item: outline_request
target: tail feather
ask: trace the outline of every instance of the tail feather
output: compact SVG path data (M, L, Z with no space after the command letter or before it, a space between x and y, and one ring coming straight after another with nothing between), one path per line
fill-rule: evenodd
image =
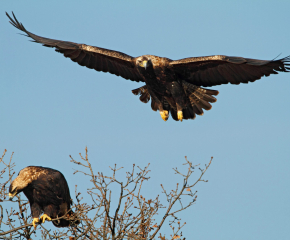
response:
M200 106L196 104L192 104L192 108L194 112L198 115L203 115L203 111L201 107Z
M194 93L195 95L204 100L208 102L209 102L213 103L217 101L217 99L211 95L208 94L207 90L201 89L203 88L198 88Z
M150 95L147 90L146 92L142 93L139 99L140 99L141 102L146 103L150 100Z
M63 219L58 219L60 220L56 220L52 221L53 225L56 227L69 227L70 225L70 221Z
M151 99L151 107L153 111L157 111L158 110L158 106L154 99L152 97Z
M207 91L205 92L210 95L215 95L216 97L219 93L219 91L210 89L202 88Z
M195 119L196 116L192 107L191 106L187 106L187 108L184 108L183 111L183 115L184 119Z
M141 102L146 103L150 100L150 95L146 86L147 85L143 86L139 88L132 90L132 93L135 95L140 95L140 98L139 98Z
M132 92L134 95L140 95L141 93L141 89L139 88L135 89L133 89Z
M210 110L212 107L212 105L208 102L202 99L200 99L199 103L202 108L206 110Z
M196 105L206 110L210 110L212 107L210 103L205 101L205 100L202 99L195 95L195 93L193 93L189 96L190 102L193 104L191 105Z
M202 109L209 110L212 108L211 104L209 103L213 103L217 101L217 99L211 95L218 95L219 92L215 90L207 89L196 86L185 81L184 82L183 80L182 85L186 93L187 94L193 108L193 110L196 114L200 115L204 114Z
M163 96L162 102L162 106L164 110L170 111L171 106L168 100L164 97Z
M179 121L177 115L177 109L171 108L170 111L172 117L175 121Z
M212 95L218 95L219 93L218 91L204 88L194 85L185 81L182 81L182 86L186 95L185 105L182 110L183 115L183 119L195 119L196 115L203 115L204 111L202 110L209 110L213 107L210 103L216 102L218 100ZM133 95L140 95L139 99L145 104L151 100L151 107L154 112L161 109L165 110L169 112L174 120L178 121L177 106L176 100L170 95L166 96L159 96L158 100L151 96L146 85L142 86L142 87L132 90Z
M81 222L80 221L75 213L71 210L67 213L67 219L64 219L54 220L51 222L55 225L53 226L60 227L67 227L75 225L77 225Z
M205 94L201 96L200 95L201 99L202 99L208 102L209 102L213 103L217 101L218 100L214 97L210 95Z
M193 94L189 96L189 99L192 106L193 111L198 115L203 115L203 111L202 108L199 103L199 99Z

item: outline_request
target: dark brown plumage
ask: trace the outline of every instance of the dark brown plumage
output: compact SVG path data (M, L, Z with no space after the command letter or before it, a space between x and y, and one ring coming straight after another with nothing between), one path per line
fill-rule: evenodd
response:
M145 82L144 86L132 91L135 95L140 95L140 100L146 104L151 98L151 108L155 111L159 110L163 120L167 120L170 112L174 120L194 119L196 115L203 115L203 109L207 110L211 109L211 104L217 100L213 95L218 95L218 91L203 88L227 83L236 84L252 82L259 79L263 76L267 76L281 72L288 72L290 69L290 57L274 60L261 60L238 57L232 57L220 55L201 57L195 57L176 60L150 55L145 55L134 58L123 53L97 47L65 41L51 39L38 36L26 30L22 24L18 22L14 14L12 18L6 13L9 18L12 25L25 33L35 42L43 44L43 46L56 48L56 50L80 65L99 71L108 72L136 82Z
M9 188L9 198L10 200L16 195L22 191L28 199L30 204L32 219L33 217L33 226L36 227L36 223L43 222L47 219L48 220L54 219L66 215L66 219L52 220L53 224L57 227L67 227L73 224L78 224L79 222L73 212L70 208L72 203L68 185L62 173L54 169L37 166L28 166L20 171L17 177L12 182ZM40 217L41 221L39 219L41 212L45 213Z

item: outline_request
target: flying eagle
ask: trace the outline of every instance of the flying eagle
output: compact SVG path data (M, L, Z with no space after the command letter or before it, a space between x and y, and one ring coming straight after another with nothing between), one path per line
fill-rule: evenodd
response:
M151 98L151 108L155 111L159 110L161 117L165 122L168 118L170 112L173 120L194 119L196 115L203 115L203 109L208 110L212 107L210 103L216 102L216 98L212 95L218 95L219 91L204 88L228 83L235 84L253 82L259 79L263 76L267 76L281 72L288 72L290 69L290 56L277 60L261 60L220 55L201 57L194 57L177 60L151 55L144 55L135 58L120 52L92 46L65 41L51 39L38 36L26 30L22 24L18 21L12 11L14 19L6 13L9 18L12 25L22 31L35 42L40 43L44 46L55 48L56 51L80 65L99 71L111 73L133 81L146 83L142 87L132 90L133 94L140 95L140 100L146 104Z
M67 217L71 220L61 219L52 221L56 227L67 227L73 224L78 224L79 222L76 218L75 214L69 209L72 203L69 188L65 178L62 173L56 170L49 168L38 166L28 166L20 171L17 177L12 182L9 188L9 198L11 201L13 197L22 191L28 199L30 204L32 218L33 218L32 224L36 229L36 223L43 223L47 220L51 221L52 219L61 217L67 214ZM43 212L44 213L39 220L39 215Z

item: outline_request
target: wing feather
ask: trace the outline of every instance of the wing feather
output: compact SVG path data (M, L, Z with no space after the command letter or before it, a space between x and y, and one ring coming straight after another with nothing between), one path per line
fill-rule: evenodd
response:
M47 169L47 173L38 177L45 179L42 181L46 181L46 191L50 191L54 193L56 197L55 196L55 200L60 200L60 204L63 201L70 204L71 202L71 200L69 188L66 180L62 173L56 170L48 168L44 168Z
M202 57L187 58L170 62L169 64L173 70L180 78L198 86L202 86L206 87L228 83L235 84L253 82L259 79L263 76L268 76L271 74L276 74L279 72L288 72L290 64L290 56L276 60L262 60L239 57L234 57L219 55Z
M78 63L79 65L94 69L98 71L108 72L124 78L139 82L144 80L135 67L134 58L121 52L106 49L92 46L65 41L51 39L42 37L34 34L26 30L22 24L17 20L13 12L12 11L13 18L6 12L11 24L18 29L24 32L28 37L32 38L34 42L41 43L43 46L55 48L57 52L61 52L64 56L69 58L73 61Z

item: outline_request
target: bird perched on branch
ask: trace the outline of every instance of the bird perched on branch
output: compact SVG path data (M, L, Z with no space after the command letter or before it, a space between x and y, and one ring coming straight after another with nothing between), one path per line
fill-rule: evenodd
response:
M194 57L177 60L151 55L144 55L135 58L120 52L92 46L65 41L51 39L38 36L26 30L22 24L18 21L12 12L14 19L6 13L9 18L12 25L22 31L35 42L40 43L44 46L55 48L56 51L80 65L99 71L108 72L132 81L141 82L146 83L142 87L132 90L133 94L140 95L140 100L146 104L151 98L151 108L155 111L159 110L161 117L165 121L169 118L169 112L174 120L194 119L196 115L203 115L203 110L211 110L211 103L216 102L215 95L218 95L219 91L203 88L227 83L236 84L252 82L259 79L263 76L267 76L281 72L288 72L290 69L290 56L276 60L261 60L238 57L233 57L221 55L202 57Z
M11 201L13 197L21 192L23 192L29 201L33 220L32 222L35 229L37 223L43 223L47 220L52 222L56 227L67 227L74 224L78 224L79 221L70 207L72 203L69 188L65 178L62 173L54 169L37 166L28 166L20 171L17 177L12 182L9 188L9 198ZM53 219L65 216L65 218L57 220L52 220ZM45 213L39 219L41 212Z

